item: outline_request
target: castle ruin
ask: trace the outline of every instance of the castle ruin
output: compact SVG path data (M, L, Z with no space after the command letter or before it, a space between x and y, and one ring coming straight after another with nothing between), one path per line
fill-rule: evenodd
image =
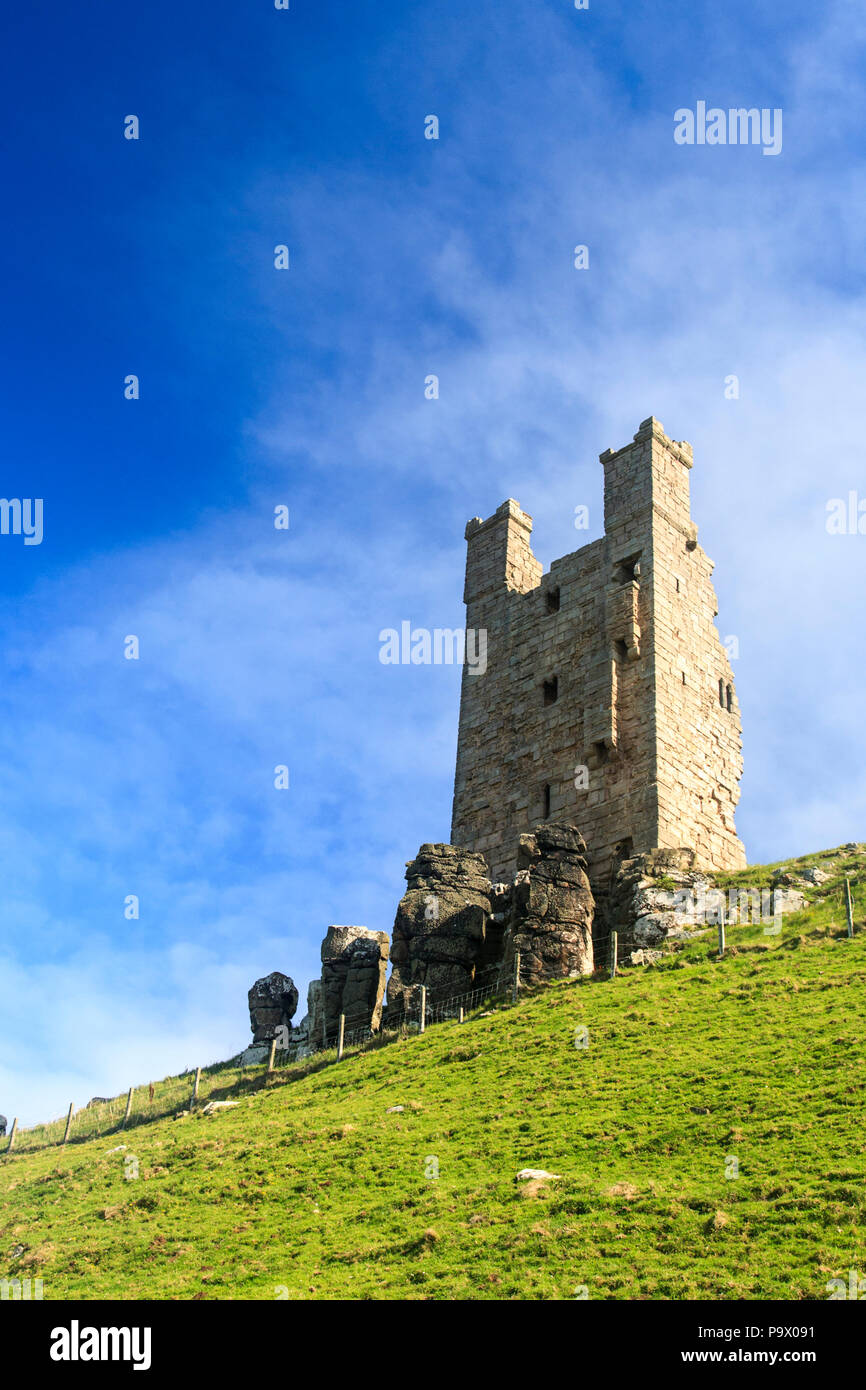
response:
M466 630L486 631L486 668L463 668L451 844L424 844L406 867L407 889L398 906L390 951L393 969L383 1004L389 937L362 927L330 927L322 947L323 977L310 983L307 1016L293 1033L301 1056L319 1043L333 1045L341 1015L372 1033L419 1010L421 998L468 997L479 981L492 990L494 975L532 985L592 974L616 929L626 965L653 964L656 946L685 932L678 898L684 890L705 891L711 872L744 868L747 860L733 823L742 769L740 715L730 663L715 626L717 604L711 579L713 563L698 544L689 502L690 445L670 440L653 417L643 421L630 445L603 453L605 536L556 561L547 576L530 550L531 518L510 498L490 518L467 523ZM285 976L258 981L250 992L251 1024L273 1035L271 1011L260 1019L253 1006L286 992Z
M631 444L599 456L604 469L604 536L553 563L547 576L530 550L531 518L510 498L488 520L472 519L466 527L466 627L487 632L487 668L484 674L463 671L451 844L483 854L494 881L510 876L518 837L540 822L565 819L578 825L588 847L589 874L595 890L606 893L622 861L659 848L690 846L702 869L735 871L747 863L733 823L742 769L740 717L732 670L713 620L718 610L711 577L714 564L698 544L689 502L690 445L669 439L652 416L641 424Z

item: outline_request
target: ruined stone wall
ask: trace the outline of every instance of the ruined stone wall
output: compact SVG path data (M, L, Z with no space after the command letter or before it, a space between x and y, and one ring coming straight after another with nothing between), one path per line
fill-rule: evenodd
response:
M692 450L667 438L659 422L649 418L625 449L605 451L605 537L555 562L545 577L530 548L531 518L511 499L489 519L469 521L465 596L468 628L488 630L487 669L483 674L464 666L451 843L485 854L494 881L508 877L514 841L538 821L564 819L577 823L587 843L591 881L604 892L622 859L664 845L692 845L708 868L738 868L746 861L732 824L741 768L739 714L730 667L713 623L716 606L711 579L712 563L698 545L689 513L688 475Z

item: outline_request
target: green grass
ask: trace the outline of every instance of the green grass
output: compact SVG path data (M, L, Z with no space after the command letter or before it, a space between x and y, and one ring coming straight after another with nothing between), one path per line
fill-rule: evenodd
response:
M862 1143L866 1065L866 857L834 851L793 862L851 869L859 934L847 940L840 873L817 890L807 911L786 917L781 937L767 937L760 926L730 929L727 956L717 961L714 931L672 952L655 968L627 970L615 980L564 982L517 1003L332 1063L283 1068L270 1081L227 1064L204 1077L202 1094L241 1101L233 1111L170 1117L189 1100L189 1076L161 1082L136 1127L116 1133L123 1102L110 1114L76 1116L78 1136L62 1149L55 1132L22 1134L22 1148L0 1161L0 1277L42 1277L45 1298L297 1298L572 1299L582 1285L595 1299L826 1299L827 1279L866 1267L866 1166ZM724 886L768 886L770 866L725 877ZM521 1167L542 1167L562 1177L539 1186L515 1181ZM124 1179L124 1158L137 1158L139 1177ZM588 1028L589 1047L575 1047L577 1028Z

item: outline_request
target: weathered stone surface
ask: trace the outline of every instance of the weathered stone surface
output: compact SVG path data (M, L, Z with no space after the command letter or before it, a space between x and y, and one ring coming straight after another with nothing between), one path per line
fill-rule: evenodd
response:
M300 1023L294 1031L292 1040L297 1049L297 1055L301 1057L309 1055L322 1041L323 1034L322 1025L322 979L315 979L308 984L307 999L307 1011Z
M504 978L513 970L516 951L520 953L521 982L528 984L542 983L549 980L591 974L593 970L592 930L595 906L586 871L586 846L576 827L568 823L552 824L538 825L534 832L520 837L515 878L510 903L507 909L502 968Z
M331 925L328 929L321 948L322 977L309 983L307 1001L307 1011L294 1036L298 1056L304 1057L326 1044L333 1046L338 1038L340 1013L345 1014L345 1034L368 1029L377 1031L381 1023L389 950L388 933L374 931L362 926Z
M783 869L775 872L772 890L742 887L725 890L714 887L711 879L695 867L696 852L689 848L663 848L624 861L613 884L608 903L609 926L617 931L620 960L668 941L687 941L724 921L729 926L763 923L769 928L777 927L781 915L801 910L807 903L801 890L784 885L804 882Z
M805 881L814 885L819 886L828 881L833 876L816 866L805 869L802 876Z
M256 981L248 993L250 1024L253 1034L253 1044L268 1042L276 1036L276 1031L280 1026L291 1030L291 1020L297 1008L298 1000L298 991L290 977L279 972L273 973Z
M239 1066L261 1066L267 1060L271 1050L271 1042L255 1042L252 1046L244 1049L239 1059ZM291 1033L294 1038L295 1034Z
M773 893L773 909L775 914L782 914L802 910L807 904L804 894L796 889L776 889Z
M663 958L664 954L662 951L646 949L639 949L632 952L626 959L626 963L636 966L654 966Z
M392 1014L411 1007L419 985L426 985L430 1002L472 990L480 974L499 962L504 924L491 918L491 885L483 856L445 844L424 844L406 870L407 890L398 907L394 927L391 957L393 968L388 988L388 1008Z
M609 927L618 932L618 949L621 959L631 952L654 947L667 939L686 939L703 926L689 909L689 902L706 902L708 893L712 892L711 880L696 868L696 853L690 847L657 849L622 862L615 879L608 902Z
M388 933L374 931L362 926L347 926L331 925L321 947L322 969L320 1003L320 1017L324 1015L324 1027L329 1038L336 1038L340 1014L344 1014L346 1031L369 1028L376 1031L380 1026L389 953Z

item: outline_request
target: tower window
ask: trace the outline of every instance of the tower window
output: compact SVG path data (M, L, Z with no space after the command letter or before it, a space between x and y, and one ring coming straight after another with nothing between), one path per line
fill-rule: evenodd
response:
M548 820L551 814L551 785L545 784L543 788L543 819Z
M544 681L542 686L544 706L548 706L556 702L558 698L558 677L554 676L549 679Z
M727 685L726 690L726 705L728 713L732 711L732 689L731 685Z
M720 678L718 684L718 694L720 707L724 708L725 704L725 700L724 683L722 678Z
M599 741L594 744L594 749L599 764L604 766L609 760L609 750L605 741Z
M686 683L686 674L683 670L682 675L682 684L685 685Z
M559 587L547 588L545 593L546 613L551 615L560 611L560 591Z
M614 651L614 655L617 661L624 662L627 660L627 646L624 639L616 639L613 644Z

